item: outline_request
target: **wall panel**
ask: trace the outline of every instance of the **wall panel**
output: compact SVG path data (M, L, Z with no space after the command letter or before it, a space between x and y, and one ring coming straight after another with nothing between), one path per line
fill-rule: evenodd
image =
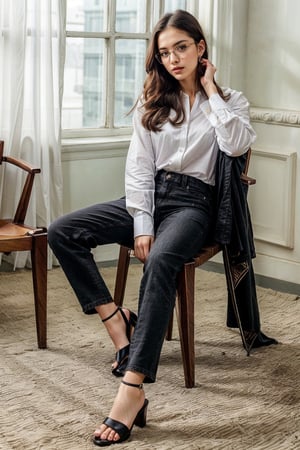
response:
M249 189L249 203L252 213L252 220L255 237L256 239L289 248L294 248L295 196L295 191L296 185L295 181L296 171L296 152L286 153L288 154L266 151L253 147L251 159L251 175L258 180L257 184Z

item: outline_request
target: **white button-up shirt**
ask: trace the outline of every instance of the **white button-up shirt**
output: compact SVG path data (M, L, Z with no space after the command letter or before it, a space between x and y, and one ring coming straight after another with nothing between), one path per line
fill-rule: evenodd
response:
M218 94L214 94L208 100L200 91L196 95L194 103L190 110L189 96L182 92L182 97L185 114L185 119L181 126L175 127L170 122L166 122L158 133L147 130L142 126L141 121L143 110L140 103L133 113L133 133L127 157L125 176L126 206L134 221L134 236L145 235L154 235L153 217L154 209L155 174L162 169L192 176L212 185L215 183L215 166L217 155L219 149L231 156L239 156L247 151L255 140L256 136L249 119L249 103L242 93L226 88L225 94L230 93L230 98L226 103Z

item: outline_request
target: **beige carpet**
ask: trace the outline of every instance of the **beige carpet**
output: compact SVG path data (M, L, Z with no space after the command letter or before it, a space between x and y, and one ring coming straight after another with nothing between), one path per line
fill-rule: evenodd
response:
M148 423L145 429L134 428L129 442L118 445L116 449L152 449L163 450L186 449L285 450L300 449L300 297L258 288L263 331L281 341L279 345L253 351L250 357L246 356L237 332L225 328L226 292L223 275L197 270L196 389L185 389L180 350L176 326L173 341L164 343L157 383L144 386L149 400ZM96 448L90 440L95 427L108 413L119 382L109 373L114 351L98 318L83 315L61 270L55 269L49 272L48 350L37 350L33 310L31 274L28 270L15 273L0 273L0 340L1 360L0 377L1 381L0 404L0 448L4 450L79 450ZM135 310L141 267L133 264L130 269L130 280L126 296L126 305ZM105 268L104 273L109 285L113 285L115 268Z

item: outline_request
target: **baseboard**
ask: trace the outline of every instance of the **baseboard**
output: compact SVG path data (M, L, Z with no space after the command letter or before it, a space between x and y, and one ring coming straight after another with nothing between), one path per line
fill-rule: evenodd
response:
M267 289L271 289L276 291L293 294L299 296L300 296L300 284L293 283L257 274L255 274L255 279L257 285ZM212 261L209 261L201 266L201 269L224 274L224 264ZM97 263L98 267L107 267L116 266L118 260L111 260ZM136 264L140 263L136 258L132 257L131 263Z
M255 275L256 284L264 288L271 289L277 291L286 293L293 294L300 296L300 284L293 283L265 276L257 274ZM223 264L211 261L209 261L202 266L201 267L202 269L211 271L219 273L224 273L224 268Z

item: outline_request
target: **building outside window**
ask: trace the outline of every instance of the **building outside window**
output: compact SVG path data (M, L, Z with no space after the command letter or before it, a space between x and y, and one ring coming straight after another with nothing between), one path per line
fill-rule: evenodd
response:
M186 0L141 0L137 2L133 0L67 0L66 41L66 51L64 77L64 89L62 111L62 121L63 137L88 137L130 132L131 122L131 117L128 113L134 104L142 89L145 76L144 64L146 51L152 27L162 13L180 8L188 9L190 3Z

